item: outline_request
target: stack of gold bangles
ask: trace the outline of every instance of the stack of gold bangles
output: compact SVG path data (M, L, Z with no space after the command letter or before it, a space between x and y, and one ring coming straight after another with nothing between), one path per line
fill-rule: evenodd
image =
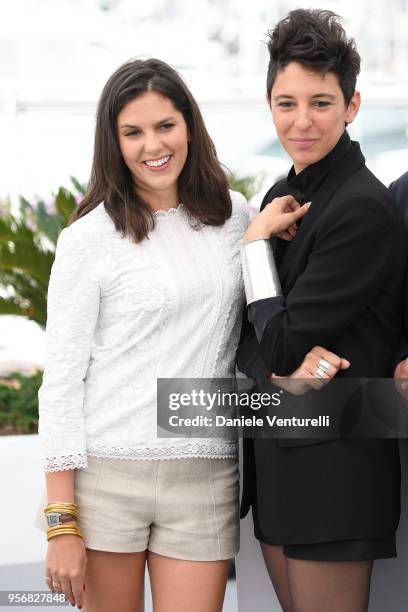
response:
M47 515L54 513L58 513L70 515L72 517L72 521L47 528L47 541L59 535L71 534L76 535L82 538L82 534L81 529L77 526L76 521L79 517L79 512L77 504L66 502L55 502L53 503L49 503L44 509L44 514Z

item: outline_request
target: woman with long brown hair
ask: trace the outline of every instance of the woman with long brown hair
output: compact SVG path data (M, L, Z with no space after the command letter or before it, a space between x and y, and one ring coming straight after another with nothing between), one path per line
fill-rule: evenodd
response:
M40 394L40 432L47 483L46 514L48 547L45 578L51 591L65 593L73 605L85 606L86 612L137 612L143 609L144 571L148 565L155 612L214 612L221 611L230 561L238 551L238 473L235 441L220 439L157 438L156 414L156 378L230 377L233 372L244 296L239 257L240 242L249 220L245 200L240 194L231 192L194 98L177 72L160 60L132 60L117 70L104 87L97 113L94 160L88 191L70 225L60 234L48 292L47 359ZM289 226L299 212L284 219Z
M144 568L148 563L155 610L221 610L230 559L237 553L238 540L236 447L221 440L158 439L156 435L156 378L165 377L229 376L234 363L242 296L237 244L248 222L244 197L229 192L227 179L221 167L197 105L180 76L164 62L153 60L127 62L111 76L102 93L97 114L93 168L88 190L69 227L60 236L49 286L47 331L48 353L40 395L40 435L44 454L47 488L47 515L58 514L55 528L49 517L46 578L52 591L65 593L72 603L85 606L86 611L137 611L143 608Z

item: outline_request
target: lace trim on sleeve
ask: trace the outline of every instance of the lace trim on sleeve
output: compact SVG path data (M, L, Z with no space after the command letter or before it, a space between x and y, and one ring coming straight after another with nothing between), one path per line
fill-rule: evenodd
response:
M87 467L87 453L83 454L79 454L45 458L44 462L44 466L45 472L54 472L75 469L81 469Z

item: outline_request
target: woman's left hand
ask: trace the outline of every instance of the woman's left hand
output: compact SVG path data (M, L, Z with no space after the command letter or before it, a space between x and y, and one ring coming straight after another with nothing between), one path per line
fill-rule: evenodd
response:
M284 377L279 376L273 373L270 378L274 384L294 395L303 395L312 389L318 391L332 380L340 370L346 369L350 367L350 362L346 359L339 356L319 346L315 346L306 355L300 366L288 376Z
M285 240L290 241L295 237L297 229L296 222L304 216L307 212L311 203L309 202L301 206L292 195L274 198L260 213L255 216L248 227L244 237L244 241L249 241L259 239L267 239L274 235L276 235Z
M394 380L395 386L399 394L406 400L408 400L408 359L404 359L399 363L395 369L394 376Z

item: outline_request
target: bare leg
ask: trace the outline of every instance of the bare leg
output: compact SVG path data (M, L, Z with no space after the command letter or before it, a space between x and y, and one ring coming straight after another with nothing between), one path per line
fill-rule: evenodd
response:
M261 543L261 549L263 554L266 567L283 611L284 612L294 612L290 591L286 558L283 553L281 546L273 546L265 543Z
M87 563L85 579L85 592L83 612L144 612L144 572L146 560L146 552L132 553L114 553L87 549Z
M322 562L318 561L302 560L287 558L287 565L290 589L295 612L367 612L369 600L369 594L372 565L372 561L349 561L345 562L331 561Z
M187 561L171 558L148 552L148 566L152 591L154 612L222 612L230 561Z

